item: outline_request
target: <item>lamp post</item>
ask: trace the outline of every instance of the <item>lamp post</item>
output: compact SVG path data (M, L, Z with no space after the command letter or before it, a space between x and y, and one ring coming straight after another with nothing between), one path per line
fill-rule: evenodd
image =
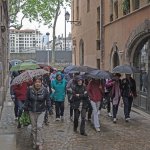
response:
M48 55L47 53L48 57L47 59L49 60L47 60L48 62L48 67L49 65L49 61L50 63L49 56L49 37L50 33L48 31L46 34L48 38L47 47L48 45Z
M70 15L68 11L67 12L65 7L65 52L66 50L66 22L68 22L70 18Z

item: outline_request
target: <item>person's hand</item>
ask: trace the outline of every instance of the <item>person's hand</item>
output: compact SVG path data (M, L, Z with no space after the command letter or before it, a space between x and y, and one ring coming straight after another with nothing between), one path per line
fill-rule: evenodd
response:
M77 94L75 95L78 97L81 95Z

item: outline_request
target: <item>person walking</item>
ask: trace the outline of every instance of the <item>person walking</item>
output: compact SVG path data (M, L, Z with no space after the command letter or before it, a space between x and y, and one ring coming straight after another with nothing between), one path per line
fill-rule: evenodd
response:
M100 132L100 128L99 115L99 111L100 105L102 101L103 97L103 89L101 84L99 80L93 79L89 82L89 83L87 87L87 89L90 100L92 108L92 115L91 120L94 125L96 131L99 132Z
M116 118L117 114L120 101L121 95L121 78L120 80L121 74L117 73L116 73L112 80L110 81L109 82L107 85L108 88L109 86L112 87L111 93L110 94L112 102L113 108L113 123L116 123L117 119Z
M53 93L52 91L51 98L52 96L55 102L56 119L56 121L60 121L60 118L63 122L64 118L64 104L66 93L66 85L67 83L65 79L63 78L62 80L62 76L60 72L57 72L56 77L56 79L54 80L52 80L51 86Z
M85 131L85 123L86 113L88 106L88 97L87 93L86 88L83 84L83 80L81 76L78 76L76 79L76 83L74 88L73 91L73 100L74 116L74 132L77 132L78 125L78 121L81 113L81 119L80 130L80 134L84 136L87 136L87 133Z
M122 78L122 96L124 104L124 110L125 120L127 123L130 119L130 114L133 100L137 95L136 88L136 84L135 80L131 77L131 74L126 74L126 76L123 80Z
M29 113L31 121L32 128L33 142L33 148L39 148L37 149L42 150L43 148L43 142L42 131L42 127L44 119L45 112L46 108L50 107L49 93L47 89L42 84L42 77L38 76L40 77L34 77L33 80L33 86L31 86L28 88L27 95L27 99L24 106L24 109L29 111Z

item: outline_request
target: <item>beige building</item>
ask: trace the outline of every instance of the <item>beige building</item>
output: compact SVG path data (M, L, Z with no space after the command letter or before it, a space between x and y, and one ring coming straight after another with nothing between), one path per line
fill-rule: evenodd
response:
M72 29L73 45L74 51L73 56L74 64L87 65L111 71L116 65L125 64L130 64L137 67L141 70L141 74L135 74L134 77L136 79L138 95L139 95L137 99L134 103L134 105L143 110L150 113L150 87L148 86L150 83L150 61L150 0L72 0L72 20L79 20L81 24L73 24Z
M0 105L1 107L7 90L8 84L8 61L9 57L8 44L8 15L7 0L3 1L5 0L0 0Z

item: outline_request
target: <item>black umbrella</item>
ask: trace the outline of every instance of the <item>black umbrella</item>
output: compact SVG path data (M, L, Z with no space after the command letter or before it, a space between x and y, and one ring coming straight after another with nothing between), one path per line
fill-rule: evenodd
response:
M140 71L138 69L132 66L128 65L119 65L121 66L116 66L113 70L112 72L115 73L121 73L130 74L137 73Z
M66 73L66 74L70 72L70 71L74 71L72 70L74 69L78 66L72 65L70 65L64 68L64 73Z
M87 77L89 77L97 79L110 79L111 78L111 74L109 72L102 70L94 70L86 74Z

